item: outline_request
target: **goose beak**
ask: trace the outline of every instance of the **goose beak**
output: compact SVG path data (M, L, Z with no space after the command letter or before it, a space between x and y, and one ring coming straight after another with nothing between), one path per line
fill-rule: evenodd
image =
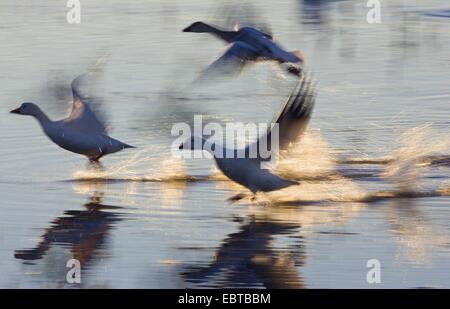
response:
M10 111L10 113L17 114L21 114L20 107L15 109Z

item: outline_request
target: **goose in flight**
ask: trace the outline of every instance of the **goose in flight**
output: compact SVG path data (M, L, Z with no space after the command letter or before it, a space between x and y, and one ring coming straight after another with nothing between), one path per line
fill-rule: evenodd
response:
M246 187L254 194L257 192L267 192L281 189L299 183L295 181L284 179L272 173L267 169L261 167L261 163L269 160L269 158L262 158L260 149L263 145L267 145L266 148L271 150L270 156L277 156L271 145L272 135L274 131L271 127L267 133L260 137L255 143L247 145L245 149L245 156L239 156L240 149L231 150L198 136L193 136L184 141L179 147L179 149L193 150L205 150L210 152L213 156L217 166L223 174L232 180ZM306 129L311 116L315 101L315 87L310 80L307 81L305 77L302 77L291 94L275 122L278 126L278 150L284 151L288 149L290 145L299 139ZM253 151L250 149L257 149L257 156L252 156L248 155ZM239 194L231 200L236 200L245 197Z
M37 119L46 135L56 144L62 148L72 152L84 155L88 157L90 161L96 162L103 156L109 154L114 153L126 148L136 148L108 136L107 130L105 126L97 117L86 102L82 98L77 90L77 84L83 76L82 74L73 81L71 85L73 97L73 104L71 113L67 118L57 121L50 120L47 116L36 104L29 102L25 102L19 107L9 112L11 113L32 116Z
M301 71L300 65L304 63L304 54L300 51L286 51L274 41L272 35L263 32L251 27L243 27L233 31L225 31L202 22L195 22L183 30L183 32L210 33L222 40L231 45L225 53L208 67L207 71L215 71L220 68L227 71L233 72L235 70L240 72L249 61L256 61L273 60L280 64L287 63L292 64L287 67L288 72L300 77Z

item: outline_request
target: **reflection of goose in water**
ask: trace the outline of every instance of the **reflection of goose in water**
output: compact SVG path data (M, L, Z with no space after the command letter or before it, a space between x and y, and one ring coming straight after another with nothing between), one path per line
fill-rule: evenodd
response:
M95 192L86 204L84 204L85 210L69 210L65 212L63 216L57 218L51 223L51 227L46 229L45 233L41 237L42 239L34 249L15 250L15 258L25 260L36 260L44 258L48 250L55 246L60 246L69 248L73 258L78 260L82 266L94 259L97 254L98 250L105 246L105 241L111 229L120 219L117 214L107 211L115 209L119 207L100 204L104 193Z
M296 267L304 263L303 245L297 243L295 249L281 251L271 246L275 236L294 233L298 226L280 221L263 221L251 220L250 222L242 225L237 233L230 234L217 251L213 262L206 266L192 267L187 268L182 275L186 282L202 286L211 286L223 288L238 287L294 288L303 288L303 280Z
M433 17L450 18L450 9L444 9L442 10L428 11L424 13L424 15Z

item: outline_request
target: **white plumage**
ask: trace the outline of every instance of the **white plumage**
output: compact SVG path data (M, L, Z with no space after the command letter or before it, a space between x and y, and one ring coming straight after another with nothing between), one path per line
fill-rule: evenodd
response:
M271 60L280 63L289 63L302 64L304 61L303 53L299 51L286 51L274 41L272 35L260 31L251 27L243 27L235 31L224 31L202 22L196 22L183 30L184 32L211 33L224 41L231 44L225 53L208 67L207 72L216 71L220 69L226 73L232 73L236 71L240 71L249 61L264 61ZM301 71L299 67L292 65L288 67L288 71L293 74L299 76Z
M209 150L214 156L215 161L220 171L230 179L246 187L254 193L261 191L266 192L281 189L298 183L295 181L284 179L270 172L269 170L261 168L261 163L270 159L261 157L259 149L263 143L268 143L269 149L273 150L270 142L273 132L270 128L267 133L256 141L255 144L249 145L245 148L245 158L238 157L238 149L233 150L225 149L222 145L212 144L207 140L201 137L193 136L180 145L179 149L188 149L195 150L200 145L202 150ZM290 145L298 140L304 132L311 116L315 101L315 87L303 77L298 83L275 122L279 127L279 150L283 151L288 149ZM251 158L249 155L252 147L258 149L256 158ZM271 156L278 156L272 150ZM230 157L225 154L234 154ZM222 154L222 156L217 156L217 154Z
M72 81L73 105L70 115L66 118L58 121L51 121L40 108L36 104L28 102L24 103L18 108L11 111L11 113L26 115L30 115L36 118L40 124L45 134L56 144L62 148L72 152L85 155L92 161L96 161L105 155L117 152L125 148L134 148L134 147L117 140L108 135L106 127L97 117L86 102L83 101L76 88L76 84L83 75Z

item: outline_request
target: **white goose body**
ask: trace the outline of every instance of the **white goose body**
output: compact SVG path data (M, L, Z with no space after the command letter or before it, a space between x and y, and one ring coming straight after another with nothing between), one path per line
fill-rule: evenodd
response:
M243 42L247 44L253 48L257 53L254 60L258 60L258 58L269 60L274 60L283 63L285 62L298 63L303 60L293 52L289 52L280 47L277 43L273 41L272 37L251 27L244 27L239 30L234 42Z
M304 62L304 58L302 53L298 51L286 51L273 40L272 36L251 27L243 27L236 31L224 31L209 25L202 22L196 22L183 30L185 32L210 33L226 42L231 44L227 51L219 58L208 67L207 71L215 70L219 67L233 67L240 71L247 63L247 61L257 61L272 60L280 63L291 63L300 64ZM297 67L291 66L287 68L289 72L299 76L301 70Z
M238 150L231 151L228 149L197 136L193 136L180 145L180 149L187 149L196 150L195 145L201 145L201 149L209 151L214 157L216 163L221 172L230 179L244 186L254 193L278 190L298 183L299 182L284 179L272 173L270 170L262 168L261 164L269 159L260 158L259 147L267 142L267 149L271 149L271 138L272 130L268 130L268 132L252 145L249 145L244 149L245 157L238 157ZM279 126L279 150L287 150L291 144L297 141L305 131L314 107L315 99L314 89L311 86L311 82L307 82L302 78L288 100L276 121ZM254 146L258 150L256 158L252 158L248 156ZM271 155L277 157L277 154L272 152ZM217 154L222 154L218 158ZM233 156L226 155L231 153ZM197 140L201 138L201 142Z
M30 115L36 118L40 124L44 132L49 138L49 139L62 148L69 151L87 156L92 161L96 161L106 154L114 153L126 148L135 148L108 136L105 125L101 122L98 119L87 103L82 100L75 88L76 78L72 83L73 101L73 105L71 113L67 118L57 121L50 120L40 108L33 103L26 102L16 109L11 111L11 113L26 115Z
M284 179L272 173L266 169L262 169L260 163L256 160L248 158L215 158L216 164L223 174L232 180L247 188L254 193L259 191L264 192L278 190L298 183L297 182Z
M125 148L130 148L131 146L125 144L115 139L108 136L107 134L89 132L91 133L82 132L69 126L63 121L56 121L41 124L44 132L49 138L49 139L62 148L69 151L87 156L90 160L95 160L107 154L111 154L119 151Z

